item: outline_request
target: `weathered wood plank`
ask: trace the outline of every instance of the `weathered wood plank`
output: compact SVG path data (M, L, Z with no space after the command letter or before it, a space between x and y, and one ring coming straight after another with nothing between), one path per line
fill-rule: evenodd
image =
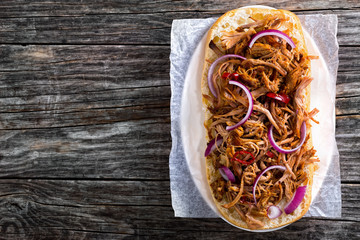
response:
M72 236L76 239L102 233L123 236L138 236L142 238L177 237L182 236L187 240L190 234L195 239L201 238L206 239L222 236L241 236L246 239L266 239L270 236L276 239L280 236L284 239L293 239L300 236L306 236L311 239L327 238L340 239L344 237L359 237L359 213L356 208L360 196L359 185L347 184L342 185L343 199L343 219L334 221L318 219L303 219L281 230L267 234L251 234L234 228L220 219L198 219L174 218L172 209L170 205L168 182L160 182L161 186L153 186L153 182L144 183L139 181L133 182L129 181L121 182L83 181L50 181L36 180L29 181L9 180L1 179L0 184L1 193L0 210L0 225L2 229L2 237L16 237L25 239L33 237L39 238L47 236L68 238ZM165 194L165 198L160 197L157 201L150 199L158 194ZM128 197L140 205L132 204L125 198ZM126 193L130 188L135 190ZM159 205L163 201L165 206ZM150 201L156 204L151 206ZM147 201L141 201L148 197ZM123 190L115 188L125 188Z
M342 192L342 218L346 219L350 219L356 221L360 223L359 219L360 219L359 203L360 197L359 184L342 184L341 190Z
M81 16L42 17L18 18L1 18L0 43L13 44L30 44L34 43L53 44L144 44L161 45L170 44L170 34L172 21L175 19L196 18L219 17L219 13L209 12L167 12L163 13L129 14L86 15L80 14ZM314 13L334 13L338 15L339 22L338 29L338 40L340 45L359 45L360 41L358 37L360 33L360 27L357 21L360 17L360 11L329 11L311 12ZM300 12L297 14L304 14L309 12Z
M356 73L359 69L360 63L359 56L360 58L360 47L352 47L354 46L348 47L343 46L339 48L339 67L338 71L342 72L349 71L347 72L356 71Z
M54 80L54 76L60 75L65 73L70 76L78 74L82 77L87 73L85 76L93 75L92 79L99 80L100 74L112 73L117 75L117 79L120 83L123 78L128 78L131 72L133 81L145 79L143 75L150 72L153 79L160 76L168 76L170 47L168 46L126 46L122 45L118 46L88 45L72 45L68 46L60 45L30 45L26 46L14 45L0 45L1 58L0 61L0 72L8 72L31 71L46 71L52 74L50 79ZM161 72L166 72L161 75L154 75ZM131 71L125 71L130 68Z
M0 131L0 152L1 156L0 165L0 177L33 178L101 178L124 179L169 179L168 159L171 147L170 126L170 119L168 115L161 118L125 121L111 124L81 126L75 127Z
M75 2L70 0L62 1L55 1L39 0L29 2L25 0L19 0L15 1L7 0L3 0L0 4L0 11L3 12L2 17L56 16L75 16L87 14L100 14L143 13L188 11L192 12L207 11L211 11L219 13L232 9L248 5L269 5L269 2L264 0L233 2L222 0L218 0L209 2L204 0L194 1L127 1L123 0L117 1L97 1L83 0L79 2ZM359 1L342 1L338 0L329 2L325 0L319 1L312 1L308 0L302 1L290 0L292 1L276 1L271 3L271 7L297 11L306 10L333 9L352 9L360 7Z
M342 116L336 118L336 139L340 157L341 177L342 181L353 181L360 182L359 174L360 164L359 160L360 152L360 116L358 115L356 116Z
M154 47L146 51L141 47L128 48L124 46L61 46L57 47L51 46L36 46L8 48L8 46L3 46L2 50L4 58L0 61L0 86L1 90L0 95L0 116L2 129L12 129L71 126L107 123L147 118L168 117L169 113L170 86L168 84L169 53L165 47ZM166 79L167 86L160 85L166 81L161 79ZM136 70L132 65L137 65ZM147 87L159 85L158 87ZM130 51L137 48L137 51Z
M8 97L1 96L0 103L0 113L27 112L43 111L47 112L52 111L56 114L75 112L80 112L86 109L99 109L136 107L150 105L154 107L166 107L169 105L170 91L170 86L140 87L141 88L99 90L98 88L93 87L92 91L83 91L80 84L78 87L67 93L62 88L63 94L58 92L55 96L54 88L50 94L35 95L36 93L41 94L39 90L32 89L25 86L24 91L29 90L28 94L18 96ZM31 90L35 91L31 95ZM20 104L24 107L19 108ZM8 92L3 95L9 94Z
M359 161L360 151L356 150L355 151L347 150L347 148L355 147L359 147L359 146L358 142L354 144L354 141L359 141L358 137L351 140L346 140L342 138L338 137L337 138L337 144L339 149L340 161L340 165L341 181L345 183L348 182L360 182L359 173L360 164Z
M43 128L99 124L150 118L169 117L169 111L170 86L159 87L132 89L112 90L106 91L81 92L77 94L30 96L6 98L0 98L0 117L1 121L0 126L1 129L16 129Z
M337 98L336 101L336 115L343 115L356 114L360 114L360 96L352 96L354 97Z
M98 206L96 205L107 206L171 206L170 185L168 180L155 181L149 180L123 181L125 180L101 180L97 181L91 180L38 180L0 179L0 197L2 200L6 199L19 198L25 201L30 201L45 205L54 205L74 207L80 207L84 208Z
M360 11L358 10L353 11L355 12L349 13L345 13L343 16L341 12L334 12L338 17L338 30L337 35L338 41L340 45L359 45L360 43L360 42L357 38L357 41L356 39L359 34L353 27L354 25L358 25L358 20L360 15Z
M336 91L337 97L345 97L360 96L360 72L352 71L347 72L343 72L339 71L338 74L336 87Z

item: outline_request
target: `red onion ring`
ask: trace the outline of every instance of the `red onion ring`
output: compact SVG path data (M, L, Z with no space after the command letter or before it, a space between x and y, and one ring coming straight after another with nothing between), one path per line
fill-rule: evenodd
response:
M274 219L280 216L281 216L282 212L282 210L277 206L273 205L269 207L268 207L267 211L267 215L270 219Z
M263 36L274 35L283 39L293 48L296 48L296 46L292 39L286 34L285 33L278 30L272 29L267 29L269 30L264 30L259 32L253 36L249 43L248 47L251 48L256 41L257 40Z
M205 151L205 157L207 157L211 152L215 150L217 146L221 145L223 141L223 138L222 137L218 137L213 139L209 142ZM216 139L216 143L215 145L215 141Z
M227 126L226 129L228 131L230 131L238 127L246 122L250 116L253 110L253 99L250 91L247 87L240 83L236 81L231 80L230 79L229 84L235 85L243 89L247 96L249 103L248 111L247 112L244 118L236 124L231 126Z
M286 214L290 214L295 211L295 210L300 204L304 198L306 193L306 190L307 186L299 186L295 192L293 197L285 207L284 210Z
M257 204L256 196L255 193L256 191L256 187L261 176L268 171L274 169L279 169L285 171L287 167L279 165L274 165L269 167L268 167L261 172L256 178L253 186L253 196L255 204Z
M232 173L230 169L225 166L223 166L219 168L219 171L222 177L227 181L235 182L235 177L233 173Z
M234 54L227 54L215 60L211 65L208 72L208 85L211 92L214 96L215 97L217 97L217 94L214 87L212 79L213 73L217 64L221 61L227 58L233 57L234 58L239 58L243 60L246 60L246 58L242 56Z
M276 150L281 153L288 154L288 153L292 153L296 151L304 144L306 137L306 125L305 121L304 121L301 126L300 133L301 137L300 139L300 143L296 148L288 150L286 149L284 149L277 145L273 137L273 125L270 126L268 133L268 137L269 141L274 148Z

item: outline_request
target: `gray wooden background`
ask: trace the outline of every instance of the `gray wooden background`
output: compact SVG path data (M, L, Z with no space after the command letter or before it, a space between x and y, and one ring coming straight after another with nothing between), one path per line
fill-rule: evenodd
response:
M102 1L44 0L33 1L19 0L1 0L0 5L0 239L283 239L360 239L360 175L360 110L360 4L359 0L349 1L277 1L270 6L291 10L298 14L310 13L337 14L339 21L338 38L340 47L339 54L340 61L337 84L336 119L336 134L340 155L342 190L342 219L309 218L301 220L279 231L263 234L254 234L236 229L219 219L191 219L175 218L171 205L168 160L171 146L169 101L171 97L169 75L170 32L172 19L215 17L229 10L246 5L261 4L268 5L269 1L144 1L106 0Z

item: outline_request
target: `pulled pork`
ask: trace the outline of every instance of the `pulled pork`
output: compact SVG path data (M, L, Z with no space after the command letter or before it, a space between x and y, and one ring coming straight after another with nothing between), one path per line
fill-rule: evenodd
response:
M218 201L227 201L222 207L237 211L240 218L246 222L249 228L260 228L264 225L262 219L267 218L266 209L281 202L290 200L298 187L308 181L304 168L308 164L320 161L315 156L316 151L312 149L305 149L310 136L306 136L305 144L297 151L290 154L278 153L269 142L267 134L270 126L274 126L274 139L279 146L285 149L292 149L300 143L300 126L305 121L308 127L310 120L317 122L314 118L318 112L316 108L309 112L306 107L304 91L313 79L308 76L309 61L314 58L290 48L283 39L273 36L262 37L249 49L248 44L252 36L261 30L275 28L285 19L280 16L269 16L268 18L260 20L241 26L234 31L223 33L220 48L215 45L214 41L210 41L210 48L219 56L230 53L246 56L247 60L229 59L222 63L212 77L217 96L203 95L209 103L208 111L212 114L206 125L209 139L221 137L225 140L209 155L216 169L225 166L233 172L236 178L235 182L226 181L220 176L210 184L215 197ZM247 86L251 92L254 100L253 112L248 120L241 126L231 131L227 131L225 127L235 125L244 117L248 109L248 100L244 92L237 87L227 83L235 75L237 80ZM269 171L260 178L256 187L255 196L257 200L255 205L252 189L255 179L261 171L272 165L281 165L286 167L286 171L276 170ZM291 101L283 102L267 96L268 93L286 95ZM238 162L239 154L242 159Z

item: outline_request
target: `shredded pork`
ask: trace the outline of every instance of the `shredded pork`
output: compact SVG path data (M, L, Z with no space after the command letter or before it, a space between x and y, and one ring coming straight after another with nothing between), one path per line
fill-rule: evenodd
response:
M320 161L315 155L316 151L305 147L310 136L306 136L306 142L298 151L288 154L279 153L270 144L267 135L270 125L274 126L273 135L277 144L284 149L292 149L300 143L300 126L305 121L308 127L310 120L317 122L314 118L319 110L315 108L309 113L306 106L304 91L313 79L308 76L309 61L317 57L307 56L296 49L291 49L284 40L274 36L268 36L260 38L251 49L247 47L251 37L259 31L266 29L276 29L285 19L281 16L271 16L262 20L253 19L251 23L238 27L235 31L223 33L220 49L212 40L209 45L218 56L231 53L239 54L245 56L248 60L229 59L222 63L212 77L217 97L204 95L205 99L210 103L208 109L211 115L207 125L207 131L210 139L223 137L223 143L209 155L216 169L226 165L236 176L236 182L225 181L219 174L217 179L210 184L215 197L219 201L226 200L223 207L238 213L239 217L247 223L249 228L260 228L264 225L261 219L267 217L266 210L269 206L277 204L283 200L289 201L298 187L307 182L307 175L304 169L307 164ZM247 121L235 130L227 131L225 127L237 124L246 114L249 104L245 93L234 85L229 85L228 81L231 77L223 78L223 73L238 74L237 80L247 86L251 92L254 100L253 112ZM261 171L272 165L281 165L286 167L286 172L275 169L267 172L260 179L256 187L255 194L258 203L254 203L252 188L256 178ZM289 103L285 103L266 96L270 92L276 94L286 94L290 99ZM252 164L243 164L234 158L237 152L242 152L241 160L248 161L253 158Z

